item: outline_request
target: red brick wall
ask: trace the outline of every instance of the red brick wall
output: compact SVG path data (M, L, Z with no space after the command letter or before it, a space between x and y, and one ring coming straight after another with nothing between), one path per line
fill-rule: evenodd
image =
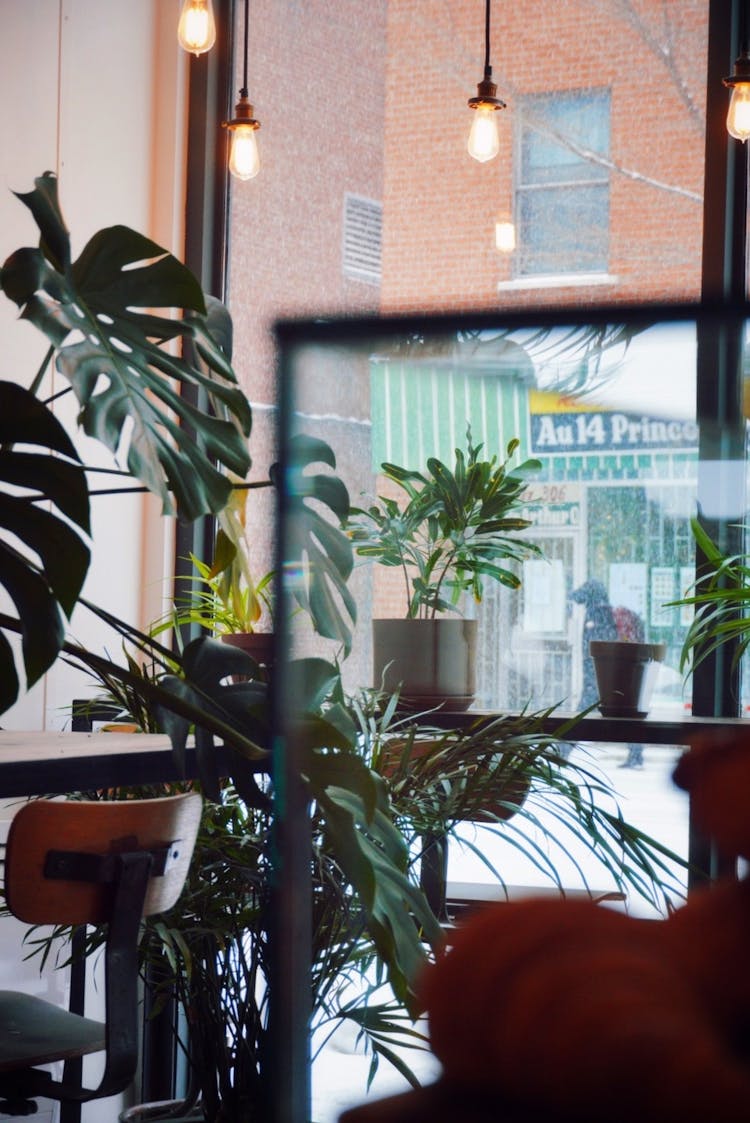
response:
M386 0L255 0L250 8L248 92L261 126L259 137L261 169L255 180L232 184L230 255L230 305L235 327L235 356L238 373L254 401L274 401L274 357L270 329L275 317L377 309L379 294L377 286L347 279L342 272L343 203L345 191L381 200ZM242 62L238 59L237 90L242 83Z
M495 81L509 108L500 113L501 152L495 160L481 166L465 152L472 112L465 105L483 74L484 4L477 0L260 0L252 5L249 44L249 94L260 122L261 174L253 181L232 184L230 302L235 324L235 360L241 379L255 400L273 402L275 360L269 329L276 316L375 310L402 311L691 298L699 294L707 0L632 0L627 6L616 0L529 0L493 6L491 57ZM512 276L510 259L494 249L494 223L500 211L512 208L514 136L518 99L526 94L577 89L608 86L612 89L611 155L619 170L612 171L610 195L610 284L497 291L497 283ZM343 197L346 190L384 201L383 288L345 279L341 259Z
M497 159L481 165L469 157L465 147L472 116L466 104L482 75L484 44L484 5L477 0L389 0L385 157L383 308L387 310L494 307L541 304L693 298L699 294L707 10L707 0L639 0L626 6L614 0L524 0L512 5L495 3L492 15L491 60L499 94L509 105L500 115L501 150ZM612 171L610 201L610 272L617 279L615 284L497 291L497 282L511 278L511 262L494 248L494 223L499 212L512 204L515 108L521 95L607 86L611 88L611 157L622 171ZM651 38L657 44L670 43L670 58L650 47ZM630 9L642 20L642 30L624 14Z

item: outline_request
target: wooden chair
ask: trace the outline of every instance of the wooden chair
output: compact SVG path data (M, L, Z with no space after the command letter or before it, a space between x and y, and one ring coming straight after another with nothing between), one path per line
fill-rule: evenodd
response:
M76 1103L118 1094L131 1083L138 1061L138 977L137 944L141 918L171 908L181 893L192 855L200 819L202 800L196 793L155 799L99 802L38 800L25 804L12 821L8 837L5 864L5 892L8 908L19 920L31 924L107 924L105 959L105 1021L100 1022L69 1012L39 998L12 991L0 991L0 1112L15 1116L36 1112L35 1096ZM71 1078L67 1064L60 1081L39 1067L58 1061L67 1062L99 1050L105 1053L104 1073L95 1089Z

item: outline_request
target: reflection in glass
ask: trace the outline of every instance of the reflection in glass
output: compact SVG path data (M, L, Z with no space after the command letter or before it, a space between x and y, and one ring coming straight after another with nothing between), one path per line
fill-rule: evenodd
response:
M563 320L463 321L449 331L439 323L414 323L407 332L395 321L310 325L310 340L287 349L284 372L292 387L291 427L328 442L355 506L364 507L376 496L393 499L397 493L381 471L384 463L424 474L431 457L453 467L456 448L465 448L467 428L486 456L504 459L508 441L519 440L518 459L537 458L542 467L527 487L520 516L531 524L520 532L541 554L513 564L522 583L517 590L488 579L480 603L465 598L458 610L478 624L476 710L506 711L553 709L559 714L597 705L587 648L591 639L616 637L667 645L650 713L677 721L690 712L690 685L679 666L682 645L693 615L689 607L671 604L685 595L695 579L695 544L690 525L699 501L728 504L739 519L745 511L744 486L727 485L738 473L723 460L718 484L700 457L707 434L698 426L695 407L699 333L693 317L659 322L617 322L607 318L572 324ZM683 797L671 791L669 775L679 749L626 743L570 746L571 753L588 755L629 799L628 817L655 834L661 815L675 850L686 852L687 822ZM350 586L359 613L350 655L343 662L344 687L350 692L373 685L371 621L406 615L402 572L358 557ZM295 651L315 651L316 637L294 630ZM523 884L532 875L518 870Z

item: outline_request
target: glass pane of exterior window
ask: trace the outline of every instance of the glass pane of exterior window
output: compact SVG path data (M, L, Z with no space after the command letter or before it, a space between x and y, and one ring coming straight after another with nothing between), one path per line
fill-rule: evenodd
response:
M609 172L607 166L597 161L596 155L608 158L610 127L610 95L608 90L566 93L524 100L520 117L520 169L516 194L517 221L519 232L516 266L519 274L561 274L569 272L606 272L608 267L609 233Z
M609 185L579 183L529 189L519 193L518 206L518 269L521 274L553 274L569 272L607 272L609 233Z
M477 623L476 695L468 713L528 713L550 708L557 719L589 709L596 716L599 690L588 645L595 639L625 639L665 645L649 710L658 728L673 727L674 744L652 743L647 726L630 723L614 740L578 740L566 747L567 758L602 775L624 801L626 818L684 856L687 851L687 798L670 781L686 732L677 728L690 711L690 684L679 665L682 647L692 616L690 608L669 603L686 595L695 573L695 545L690 522L699 505L711 517L736 466L710 466L708 481L700 449L706 435L695 414L696 380L705 325L691 313L667 322L618 323L615 316L572 324L549 313L514 324L513 319L473 324L470 318L446 337L435 320L402 339L393 320L331 330L330 348L315 342L294 347L297 423L335 448L338 467L357 506L367 506L378 496L399 497L398 485L383 472L384 460L423 475L434 455L451 467L457 447L465 449L467 427L487 458L505 459L508 441L519 439L517 458L537 457L541 467L529 483L520 514L530 524L519 535L540 553L509 564L521 583L519 589L487 579L478 604L470 594L458 599L456 613ZM402 565L372 564L371 555L362 554L352 577L359 617L351 654L342 664L346 689L383 686L374 668L372 623L389 617L403 623L408 588ZM513 846L499 847L474 823L466 823L459 833L500 867L511 885L538 886L546 877L518 860ZM481 862L452 847L448 880L483 882L489 878ZM553 862L566 888L580 886L580 870L558 853ZM576 851L591 885L600 882L595 860Z
M523 100L521 116L522 139L521 180L522 185L554 181L596 179L607 178L607 169L588 157L589 152L606 158L609 154L610 128L610 94L608 90L556 94L542 97L528 97Z
M235 321L234 362L253 400L270 407L273 396L271 325L276 317L505 308L699 299L704 175L708 0L640 0L636 5L614 0L525 0L492 19L492 76L508 107L497 115L501 152L482 167L465 151L472 115L466 104L482 74L482 21L474 6L439 0L374 0L369 4L313 5L277 0L273 18L253 27L250 46L251 92L262 126L259 136L261 171L249 184L231 183L229 302ZM354 275L344 254L348 200L355 198L382 205L382 240L378 268ZM305 113L290 116L262 92L274 88L296 42L297 82L311 93ZM580 200L555 209L546 199L521 203L521 196L545 188L562 193L563 186L580 185ZM499 218L515 222L516 251L497 252L494 230ZM356 89L368 74L368 96L355 102L340 97L341 87ZM588 149L608 156L613 171L583 156ZM601 60L612 57L613 43L625 63L602 70ZM575 254L568 227L587 231ZM415 35L419 44L419 96L415 97ZM237 6L236 40L242 42L242 5ZM240 50L233 85L243 84ZM564 247L553 261L555 242Z

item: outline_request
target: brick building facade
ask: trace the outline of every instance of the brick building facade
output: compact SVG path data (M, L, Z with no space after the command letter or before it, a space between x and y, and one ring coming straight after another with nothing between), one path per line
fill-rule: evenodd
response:
M500 152L494 160L480 165L465 150L472 115L466 104L483 73L484 5L481 0L319 0L256 0L249 40L249 90L260 124L261 173L252 181L232 184L230 247L230 304L235 323L235 360L253 400L270 403L274 396L274 357L270 329L275 317L375 311L450 310L693 298L699 296L704 151L707 0L530 0L493 6L490 54L495 82L508 107L499 114ZM346 259L347 202L356 206L371 203L376 227L352 232L360 247L380 238L378 208L382 204L382 256L371 272L352 270ZM558 173L575 181L555 222L548 228L549 207L524 227L523 200L539 199ZM493 232L499 215L515 220L518 247L513 254L498 253ZM600 249L591 267L565 256L584 227ZM545 124L563 140L545 147ZM242 59L236 58L236 86L241 85ZM563 151L572 140L572 161L566 166Z
M704 151L704 110L708 3L704 0L573 0L552 4L545 0L493 5L490 56L499 95L508 103L499 118L500 152L494 160L480 165L465 150L472 112L465 105L483 74L484 5L478 0L389 0L388 13L382 306L384 310L529 306L695 298L699 293ZM526 125L550 94L553 126L575 125L575 95L593 91L606 98L603 149L581 174L581 156L573 156L585 192L588 177L597 174L608 197L605 257L594 270L560 271L522 275L523 236L520 192L525 163L541 155L524 149ZM494 226L499 213L515 219L519 245L514 255L499 254L494 243ZM598 146L579 119L578 153ZM600 217L582 207L571 212L583 225ZM553 114L572 96L570 120ZM550 242L565 237L562 229L549 229ZM552 165L563 160L559 146L552 153ZM556 169L536 167L537 180ZM534 237L545 241L543 228Z
M261 123L261 175L232 189L229 300L235 323L235 364L255 406L254 472L262 476L271 460L270 425L275 398L272 322L279 316L312 316L371 311L400 312L571 306L582 310L595 304L692 299L700 294L708 0L521 0L515 5L494 4L490 55L499 94L508 104L499 115L500 152L494 160L480 165L465 150L472 115L466 104L483 73L484 5L480 0L310 0L260 0L252 6L249 70L250 95ZM370 375L328 355L319 368L308 368L310 414L334 448L355 502L370 480ZM564 535L565 562L575 582L609 564L584 520L575 535ZM378 612L403 612L403 591L378 573L374 600ZM513 254L499 252L495 244L495 223L500 216L514 221L517 245ZM500 453L510 436L525 437L517 426L488 438L487 453ZM658 565L633 539L632 554L617 564ZM421 421L409 414L410 455L418 456ZM367 253L382 231L381 251L358 272L356 252ZM273 511L261 505L256 517L266 539ZM356 594L363 622L373 608L365 588ZM595 486L621 479L581 483L593 511ZM681 544L673 562L681 573L687 553ZM458 443L469 419L458 411ZM347 248L350 234L355 244L354 269ZM509 615L501 604L494 611L498 621Z

